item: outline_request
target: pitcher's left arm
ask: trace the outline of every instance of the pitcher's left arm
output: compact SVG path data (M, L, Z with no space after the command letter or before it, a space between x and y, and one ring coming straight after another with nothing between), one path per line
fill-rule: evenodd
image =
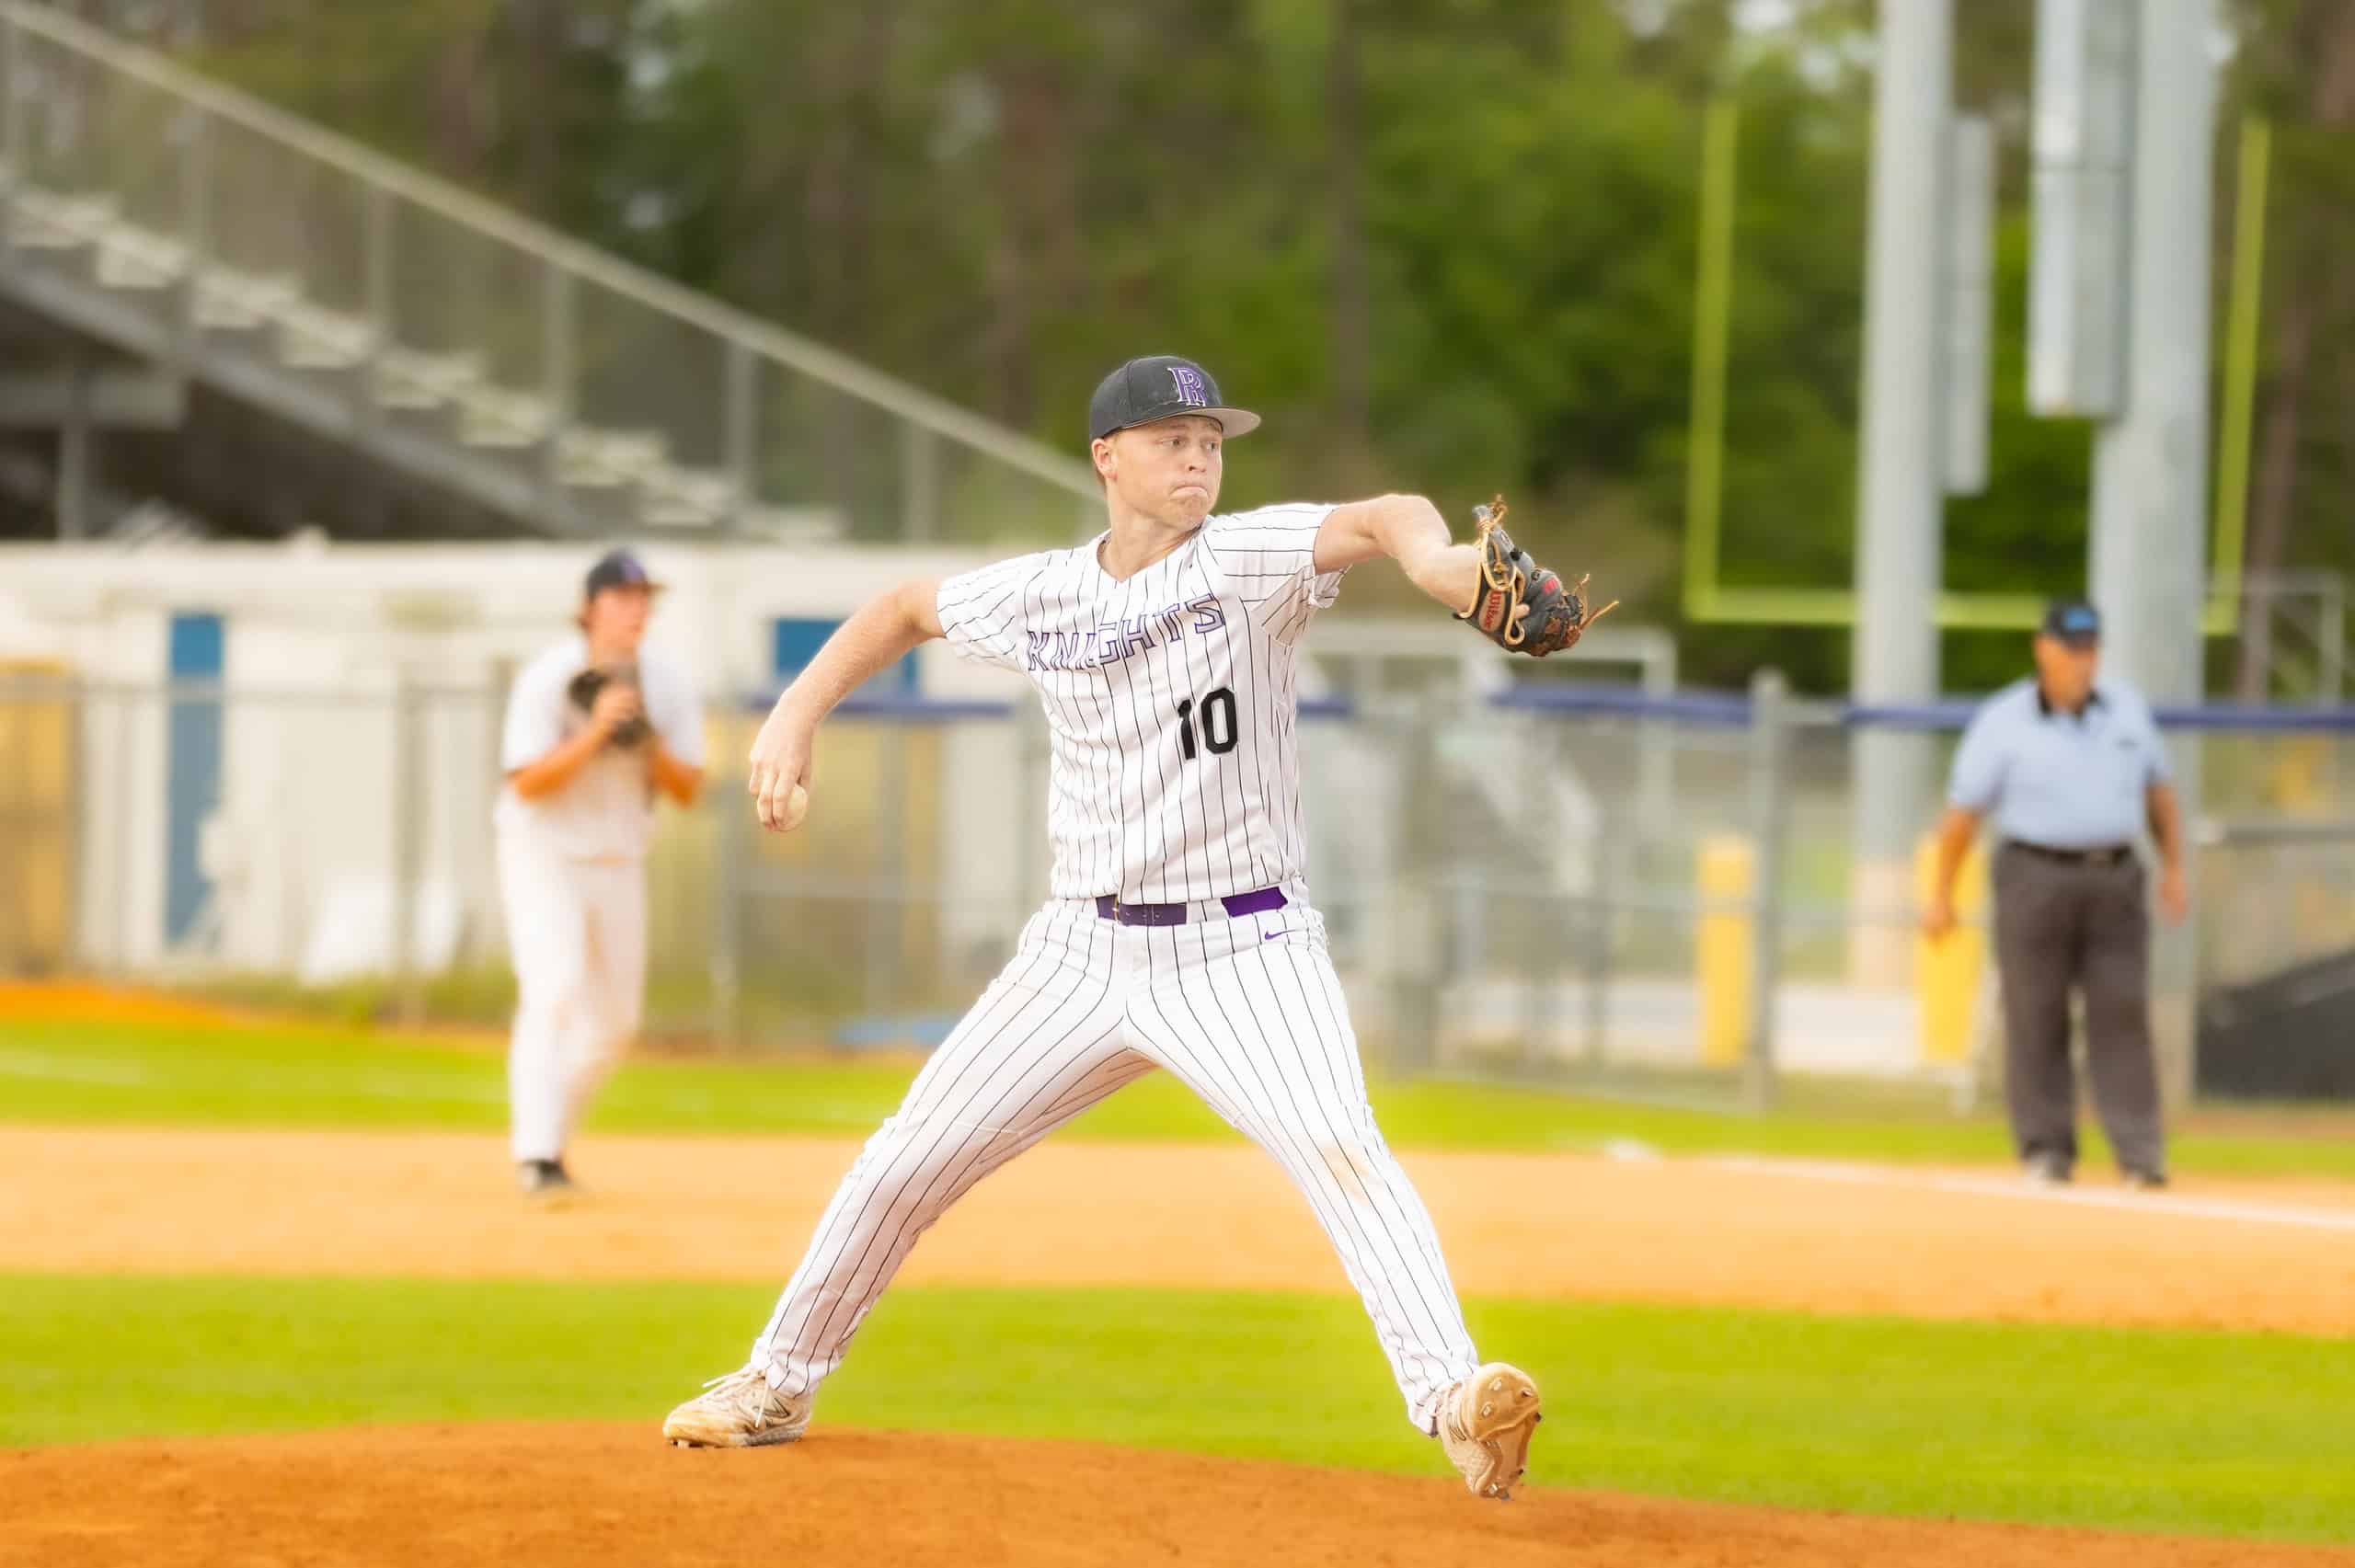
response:
M1337 571L1380 555L1394 557L1415 586L1506 649L1540 658L1572 647L1591 625L1618 603L1591 609L1584 595L1585 577L1571 588L1517 547L1500 524L1506 509L1501 498L1475 509L1477 535L1472 543L1454 543L1446 521L1428 498L1392 495L1337 507L1327 517L1316 538L1315 566L1320 573Z

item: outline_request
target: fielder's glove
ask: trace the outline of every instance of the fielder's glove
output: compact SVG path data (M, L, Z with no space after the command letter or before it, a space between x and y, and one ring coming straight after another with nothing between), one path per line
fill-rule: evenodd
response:
M584 714L592 711L600 693L610 681L620 681L632 687L638 684L635 665L607 669L592 667L582 670L572 678L567 688L569 700ZM651 733L650 725L642 711L615 727L608 738L608 745L627 749L641 745Z
M1574 646L1588 627L1618 605L1616 600L1600 609L1591 609L1583 595L1588 578L1582 575L1575 588L1565 588L1558 575L1537 565L1500 526L1507 508L1499 495L1488 505L1475 507L1482 581L1470 606L1458 615L1506 650L1541 658Z

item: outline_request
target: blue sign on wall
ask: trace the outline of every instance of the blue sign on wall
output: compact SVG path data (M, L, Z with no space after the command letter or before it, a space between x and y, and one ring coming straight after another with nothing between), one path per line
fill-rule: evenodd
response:
M774 620L772 671L780 683L788 681L809 664L842 623L826 619L783 617ZM918 691L917 660L913 651L892 667L878 674L865 690L897 695L913 695Z
M165 938L172 945L187 937L212 890L199 862L199 835L203 821L216 809L220 799L223 754L223 711L219 698L174 699L167 712L167 833ZM222 617L213 613L176 613L170 622L167 669L171 679L217 681L224 674L224 628Z

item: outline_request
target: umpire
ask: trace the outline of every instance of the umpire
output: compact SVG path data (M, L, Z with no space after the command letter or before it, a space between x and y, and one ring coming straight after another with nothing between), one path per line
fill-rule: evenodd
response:
M1993 814L2001 843L1993 860L1994 929L2006 1038L2005 1087L2012 1130L2025 1170L2036 1181L2067 1182L2077 1157L2075 1081L2071 1060L2070 990L2082 987L2093 1099L2127 1182L2149 1189L2165 1185L2160 1106L2149 1023L2146 872L2135 846L2147 824L2160 857L2158 903L2171 923L2188 909L2179 814L2154 722L2144 700L2122 682L2097 680L2101 621L2091 604L2067 600L2050 605L2032 645L2036 673L1992 695L1971 717L1954 761L1924 931L1936 941L1954 927L1954 879L1983 818Z

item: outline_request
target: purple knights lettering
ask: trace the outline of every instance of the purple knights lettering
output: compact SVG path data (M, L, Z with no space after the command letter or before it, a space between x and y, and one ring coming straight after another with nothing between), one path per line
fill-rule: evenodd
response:
M1197 407L1207 406L1210 400L1200 374L1194 367L1188 365L1169 367L1178 396L1186 406Z
M1035 671L1063 671L1101 667L1178 639L1189 632L1200 635L1222 629L1228 621L1214 595L1205 595L1125 621L1114 621L1074 631L1026 631L1025 668Z

